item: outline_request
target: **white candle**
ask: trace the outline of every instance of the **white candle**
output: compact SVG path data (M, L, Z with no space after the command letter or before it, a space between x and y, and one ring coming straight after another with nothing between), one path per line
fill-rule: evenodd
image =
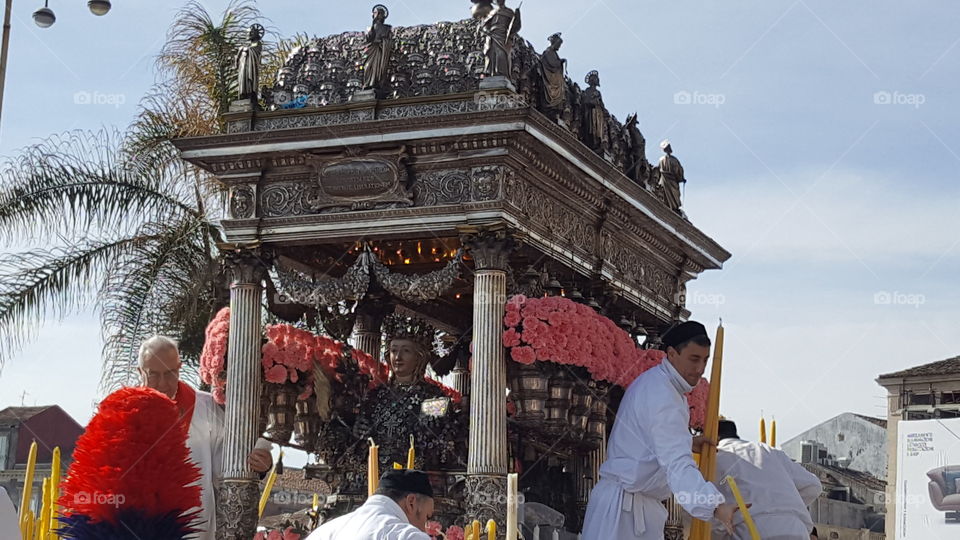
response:
M506 540L517 540L518 536L518 473L511 473L507 475L507 505L506 528Z

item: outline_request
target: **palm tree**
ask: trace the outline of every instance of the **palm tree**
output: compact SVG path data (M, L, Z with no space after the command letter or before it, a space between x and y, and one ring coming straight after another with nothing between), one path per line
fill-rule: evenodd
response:
M169 31L167 42L157 58L160 80L140 104L140 112L127 131L72 132L51 137L25 149L0 165L0 247L21 246L24 238L40 248L0 256L0 366L15 353L47 317L57 318L81 308L94 307L100 315L104 340L102 386L105 391L130 382L135 375L137 345L151 333L164 333L179 338L186 366L196 367L207 321L226 300L217 244L224 239L217 225L222 194L207 173L180 160L170 140L178 137L214 134L222 130L221 114L227 110L236 86L235 57L251 26L261 15L249 0L235 0L226 7L219 21L214 21L200 3L192 0L181 9Z

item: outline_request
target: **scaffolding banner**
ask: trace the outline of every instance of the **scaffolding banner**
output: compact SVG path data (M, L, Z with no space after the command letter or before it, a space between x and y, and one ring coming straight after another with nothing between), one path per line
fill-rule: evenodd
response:
M896 518L896 539L901 540L927 540L960 538L960 418L898 422L898 435L897 481L895 488Z

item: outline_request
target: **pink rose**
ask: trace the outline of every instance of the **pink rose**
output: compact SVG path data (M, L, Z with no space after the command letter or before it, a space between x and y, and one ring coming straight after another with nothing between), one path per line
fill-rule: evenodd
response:
M510 328L503 333L502 339L504 347L514 347L520 345L520 335L514 328Z
M463 528L456 526L450 526L447 530L445 536L447 540L464 540L465 533Z
M436 537L442 533L442 527L440 523L435 521L430 521L426 523L425 532L432 537Z
M293 531L292 526L284 530L282 540L300 540L301 535Z
M287 370L281 365L276 365L266 370L264 375L267 382L277 384L281 384L287 381Z
M535 359L535 352L530 346L519 346L511 349L511 357L517 362L523 364L532 364Z
M267 536L267 540L283 540L282 534L279 531L275 530L271 530Z
M517 312L507 312L504 318L504 322L505 326L510 327L514 327L518 325L521 321L521 315Z
M225 404L225 398L226 400L225 392L225 388L220 386L216 386L212 388L212 395L215 402L222 405Z

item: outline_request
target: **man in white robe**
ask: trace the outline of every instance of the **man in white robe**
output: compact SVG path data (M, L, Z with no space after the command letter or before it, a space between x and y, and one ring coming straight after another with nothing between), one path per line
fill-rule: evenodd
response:
M221 472L224 423L224 412L209 393L196 390L179 380L179 374L181 362L176 342L168 337L154 336L144 342L139 349L139 369L144 386L160 391L175 401L181 413L181 421L189 424L187 445L190 450L192 459L201 471L201 513L194 526L201 530L195 538L199 540L214 540L216 528L216 489L222 479ZM247 457L247 465L254 471L262 474L272 468L272 459L269 442L261 439Z
M430 540L430 536L425 533L426 525L434 510L433 492L426 474L415 470L389 470L381 476L377 490L359 509L324 524L308 536L306 540Z
M710 341L703 325L691 321L679 325L662 337L668 359L644 373L629 386L620 405L607 448L607 459L600 469L600 480L591 492L583 528L582 540L662 540L668 512L662 502L674 494L678 503L694 517L704 520L717 519L731 526L736 504L729 504L714 485L705 481L693 460L694 442L689 431L689 408L685 396L701 378L708 360Z
M5 488L0 485L0 540L21 540L21 533L18 525L19 519L18 514Z
M752 501L750 513L761 537L765 540L808 540L814 527L808 509L809 505L822 494L822 486L817 476L792 460L783 452L768 445L739 440L735 423L722 419L719 426L719 439L717 459L718 481L730 476L736 481L743 498ZM749 538L749 531L739 514L735 519L736 537L719 533L717 539ZM726 484L720 483L720 492L732 498L732 493Z

